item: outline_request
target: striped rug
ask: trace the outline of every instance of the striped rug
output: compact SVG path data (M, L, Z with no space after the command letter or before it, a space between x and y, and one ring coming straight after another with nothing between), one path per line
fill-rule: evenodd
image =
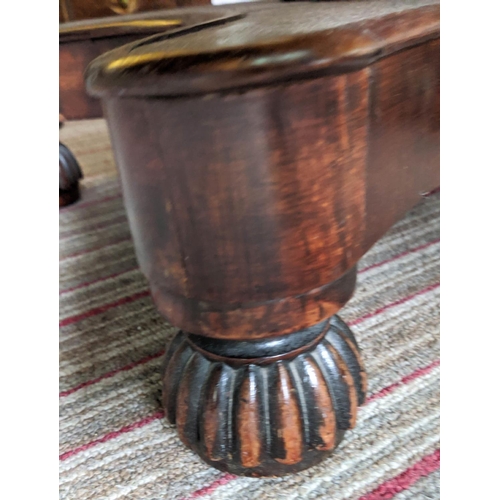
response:
M208 499L438 499L439 491L439 193L427 197L379 241L361 261L356 293L340 315L350 324L362 348L369 379L369 402L361 409L356 430L349 432L335 453L319 465L298 474L275 479L239 478L208 467L180 442L173 427L164 420L160 402L160 366L164 345L176 331L157 314L148 292L147 283L138 270L106 128L103 119L67 123L60 132L61 138L77 156L84 173L81 202L60 210L60 499L154 500Z

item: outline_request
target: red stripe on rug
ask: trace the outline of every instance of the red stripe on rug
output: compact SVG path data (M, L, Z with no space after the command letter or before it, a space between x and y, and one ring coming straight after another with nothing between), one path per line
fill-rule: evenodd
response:
M440 449L426 456L397 476L383 483L370 493L360 498L359 500L387 500L391 499L397 494L406 490L420 479L439 469L440 465Z
M381 266L399 259L405 256L422 250L436 244L440 242L439 238L426 243L419 246L405 251L395 256L380 262L373 264L362 269L358 271L358 274L361 274L370 270Z
M153 421L163 417L164 413L163 410L161 410L152 415L132 424L123 427L117 431L113 431L98 439L76 448L68 451L60 455L59 459L62 461L72 456L88 449L100 443L106 442L120 435L144 426ZM417 374L423 371L420 369L412 373L417 373L415 377L408 376L402 379L398 385L403 385L401 382L405 380L409 381L422 376ZM214 484L223 478L219 478L218 480L204 488L193 493L193 495L201 490L213 488L210 492L218 486L214 486ZM206 493L198 493L198 497ZM382 394L385 388L378 392ZM377 398L373 397L369 398L372 400ZM229 479L225 482L228 482L233 479ZM190 498L197 498L195 497L187 497ZM234 476L235 479L238 476Z
M63 327L88 318L92 317L96 315L101 314L111 309L119 306L125 304L130 303L150 295L149 289L129 296L124 297L114 302L103 305L89 310L79 314L68 317L60 321L59 326Z
M129 234L129 236L116 240L110 243L105 244L98 247L89 248L76 253L65 256L59 259L59 263L69 259L78 257L109 247L128 241L132 246L132 240Z
M357 319L347 323L350 327L351 326L358 324L372 317L376 316L390 308L403 304L409 301L418 296L422 295L439 287L440 283L439 282L424 288L424 289L382 307Z
M59 393L59 397L65 397L85 387L92 385L101 381L108 378L112 377L120 372L127 371L162 356L166 350L162 349L161 351L146 357L122 367L118 368L103 375L94 379L89 380L78 385L70 389L63 391Z
M103 202L110 201L120 198L122 198L122 193L117 194L108 196L103 198L99 198L91 200L78 202L74 204L67 206L62 209L64 212L73 211L76 209L80 209L95 205Z
M398 382L386 387L380 391L367 398L366 403L368 403L374 400L389 394L399 387L408 383L413 380L422 376L428 373L441 364L439 359L429 365L425 367L415 371L409 375L403 378Z
M405 384L427 373L439 364L439 359L426 367L421 369L418 369L411 374L401 379L398 383L392 384L367 399L365 405L377 398L386 396L396 388ZM213 492L217 487L227 483L237 478L237 476L232 476L232 478L228 478L231 474L226 474L209 485L198 490L197 490L189 496L181 499L182 500L189 500L200 497ZM221 484L217 484L223 479L225 481ZM387 390L392 387L392 390Z
M94 224L90 223L82 228L71 230L66 231L59 234L59 242L64 241L65 239L84 234L93 231L105 228L108 228L118 224L122 224L126 222L127 218L125 214L121 214L112 219L97 223ZM127 230L128 232L128 225Z
M228 473L224 475L212 483L208 486L202 488L194 492L188 497L183 498L182 500L191 500L212 493L215 489L228 483L237 478L237 476Z
M421 291L387 305L374 312L357 319L352 322L348 323L351 326L371 317L375 316L394 306L399 305L416 296L422 294L439 286L439 282L438 284L432 285ZM126 299L131 299L136 300L140 294L136 294L135 298L132 296L121 299L119 304L115 303L100 307L79 315L68 318L60 323L60 327L70 323L61 324L65 321L73 319L75 320L70 322L72 322L92 316L103 312L103 308L109 309L118 305L132 301ZM127 367L117 369L87 383L81 384L84 387L90 385L115 374L127 368ZM69 390L71 393L78 389L73 388ZM149 292L145 291L143 296L149 295Z
M124 297L112 303L97 307L80 314L68 317L60 321L59 326L61 327L88 318L106 311L110 309L126 303L132 302L138 299L146 296L150 294L149 289L130 296ZM355 325L381 313L388 309L404 303L416 297L439 287L441 283L436 283L425 288L425 289L386 305L379 309L348 323L349 326Z
M159 411L154 414L139 421L129 425L123 427L117 431L110 432L101 438L76 448L68 451L60 455L59 458L62 462L63 461L74 455L89 449L95 446L100 443L104 443L121 435L142 427L158 419L163 418L165 412Z
M60 291L59 294L60 296L77 290L81 288L87 287L99 282L104 281L118 277L129 272L138 270L138 265L131 268L123 271L117 272L113 274L90 281L82 283L73 287L68 288Z

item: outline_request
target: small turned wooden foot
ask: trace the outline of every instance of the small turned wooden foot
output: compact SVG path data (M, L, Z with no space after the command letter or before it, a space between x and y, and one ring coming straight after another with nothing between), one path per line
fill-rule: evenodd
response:
M345 431L355 426L357 409L365 400L367 380L355 338L345 323L336 315L328 320L307 329L284 336L255 341L220 340L179 332L167 348L163 377L163 402L169 422L176 424L181 440L211 466L237 475L254 476L277 476L302 470L319 462L340 443Z
M83 176L79 165L76 159L69 149L63 144L59 142L59 207L66 206L75 202L79 199L80 195L79 188L79 181Z

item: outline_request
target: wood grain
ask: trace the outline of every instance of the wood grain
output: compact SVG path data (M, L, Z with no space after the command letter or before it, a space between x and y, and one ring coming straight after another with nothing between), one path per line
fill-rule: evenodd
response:
M161 312L173 322L191 332L222 336L280 334L310 326L333 314L350 298L354 285L353 278L345 274L361 256L364 206L363 150L349 156L346 151L350 144L364 143L367 129L367 100L362 90L367 80L365 72L251 92L242 95L191 101L152 101L145 103L138 99L114 100L106 106L108 121L122 124L110 132L121 165L124 194L134 213L130 221L142 270L150 280L154 298ZM359 98L347 104L347 89L359 86ZM352 116L347 122L343 114L333 111L347 106ZM189 148L179 147L188 135L192 142ZM139 162L147 167L143 171L133 167Z
M255 374L252 369L248 369L240 389L238 405L238 434L240 442L240 447L241 463L244 468L251 468L260 465L260 457L262 449L260 425L261 418L260 417L257 389L257 384L255 378Z
M344 433L356 419L357 400L364 401L364 395L356 393L359 388L350 379L346 382L355 395L345 390L345 375L349 357L356 357L349 347L342 353L331 350L330 339L337 339L347 327L340 319L334 317L326 322L326 330L313 328L285 336L281 339L263 339L255 342L253 347L249 347L246 358L241 357L238 341L212 339L179 332L168 347L164 365L163 400L169 421L177 425L181 440L209 464L221 470L236 474L251 476L274 476L298 471L318 463L341 442ZM310 347L305 351L295 348L301 340ZM257 352L262 353L261 359L256 363ZM318 363L316 359L319 352L323 361ZM310 336L316 337L316 342L310 342Z
M372 80L370 114L370 137L367 147L369 154L366 176L367 193L366 202L366 229L364 247L366 251L408 210L420 200L423 194L439 186L440 96L440 40L435 40L378 62L371 67Z
M301 418L299 408L299 403L287 369L281 361L277 366L278 372L277 405L277 418L276 438L279 443L275 448L282 448L276 455L284 455L276 457L276 461L285 465L292 465L301 461L303 443L302 438L303 434Z
M357 408L366 398L367 376L353 332L334 314L353 296L357 262L389 227L439 182L439 6L435 0L374 1L240 6L237 17L212 26L156 34L101 55L86 70L86 84L91 93L102 98L122 183L124 199L139 263L150 284L153 299L162 315L182 330L168 349L164 375L164 404L169 420L178 426L180 438L210 465L231 473L252 476L279 475L298 471L320 462L356 423Z
M157 308L170 322L192 333L220 338L244 339L277 336L309 327L336 313L354 293L355 264L387 229L439 181L439 5L424 5L354 22L355 5L310 5L255 8L240 20L172 38L162 34L111 52L93 62L86 78L90 90L103 98L139 263L150 284ZM157 59L109 72L109 67L129 54ZM247 43L230 35L237 26L256 37ZM391 2L375 2L374 13L379 13ZM183 81L184 95L179 97L175 84ZM299 12L304 17L297 27L292 21ZM267 55L290 56L284 63ZM221 36L220 46L211 46L217 34ZM228 83L242 87L227 91ZM209 45L196 53L202 41ZM248 69L264 59L265 64Z
M316 425L311 425L311 439L315 444L315 448L319 450L330 450L334 448L336 440L336 420L334 406L329 393L326 382L318 366L311 357L307 357L304 363L304 369L308 386L313 394L313 398L314 404L310 413L317 413L316 418L318 422ZM308 420L313 423L315 419L311 418ZM336 359L337 364L339 359Z
M222 369L221 365L216 365L213 369L207 384L206 399L204 409L204 426L203 433L207 456L212 460L217 460L221 458L216 454L216 449L218 434L218 429L221 424L219 417L219 408L222 403L220 400L221 396L220 391L222 387L221 381Z

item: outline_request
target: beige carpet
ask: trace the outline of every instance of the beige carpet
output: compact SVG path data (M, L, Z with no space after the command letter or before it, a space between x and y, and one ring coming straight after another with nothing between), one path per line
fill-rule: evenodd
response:
M138 270L105 124L102 120L67 123L59 135L79 159L84 173L81 202L60 211L60 498L65 499L222 499L439 499L439 193L427 197L405 217L361 260L356 294L340 314L351 326L362 348L369 379L369 399L361 410L356 430L349 432L336 452L320 465L295 475L274 479L237 478L208 467L180 443L174 428L163 418L160 403L160 366L164 345L176 331L158 315L148 294L147 283Z

